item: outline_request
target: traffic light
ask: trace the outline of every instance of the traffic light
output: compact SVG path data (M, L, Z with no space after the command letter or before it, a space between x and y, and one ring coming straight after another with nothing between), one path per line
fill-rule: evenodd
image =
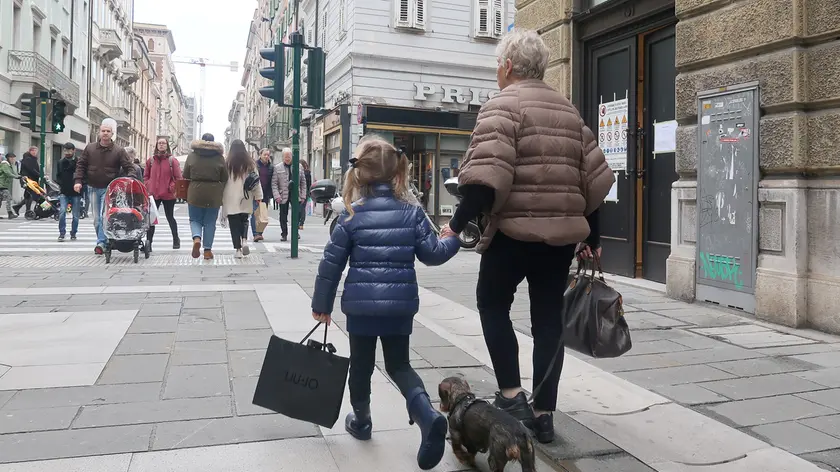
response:
M325 54L322 48L316 48L308 49L308 53L304 62L307 68L307 76L305 82L307 83L306 100L306 107L317 109L323 108L325 97Z
M274 63L272 67L261 68L258 73L263 77L273 81L272 85L259 88L260 95L275 101L279 105L284 105L284 81L285 77L284 56L284 46L281 44L275 44L273 48L262 48L259 52L262 58Z
M53 102L51 119L52 127L52 132L57 134L63 132L65 128L64 120L66 116L66 102L59 100Z
M38 104L38 100L34 97L30 96L21 100L21 127L27 128L33 131L36 131L36 121Z

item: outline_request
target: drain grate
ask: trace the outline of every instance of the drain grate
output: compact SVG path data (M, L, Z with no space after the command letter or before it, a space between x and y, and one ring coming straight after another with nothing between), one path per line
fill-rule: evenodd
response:
M138 263L134 265L132 253L113 253L110 265L106 264L103 256L91 255L25 256L0 256L0 268L70 267L142 266L149 267L194 266L225 266L242 265L246 266L265 265L265 262L261 255L253 253L245 258L237 259L233 255L217 254L213 260L206 261L202 258L194 259L188 255L176 255L154 254L148 259L143 259L142 254Z

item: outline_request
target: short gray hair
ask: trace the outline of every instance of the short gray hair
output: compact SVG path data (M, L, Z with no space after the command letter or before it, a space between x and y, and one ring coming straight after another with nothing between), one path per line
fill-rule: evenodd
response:
M512 61L512 74L523 79L543 79L549 62L549 49L536 31L532 30L514 29L503 37L496 49L496 55L501 65L508 60Z
M117 134L117 123L114 119L110 118L106 118L102 121L101 126L102 126L110 128L113 134Z
M125 152L131 157L135 157L136 155L136 151L134 147L129 146L124 148Z
M293 154L291 149L287 147L286 147L282 149L282 154L284 155L288 153L289 154Z

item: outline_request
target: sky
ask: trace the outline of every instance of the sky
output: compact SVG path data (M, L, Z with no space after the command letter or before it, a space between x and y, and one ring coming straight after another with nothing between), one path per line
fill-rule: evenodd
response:
M224 141L224 132L228 125L227 116L237 92L241 88L242 66L245 57L247 36L254 10L258 4L255 0L135 0L134 22L165 24L172 32L176 48L174 58L206 58L212 62L227 64L235 60L239 65L238 72L231 72L229 67L206 67L206 89L202 132L213 133L217 141ZM195 95L199 99L201 90L200 67L195 65L175 63L176 75L185 96Z

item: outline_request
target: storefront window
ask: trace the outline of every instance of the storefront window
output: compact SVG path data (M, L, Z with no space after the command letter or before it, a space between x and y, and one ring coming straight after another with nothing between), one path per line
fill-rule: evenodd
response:
M0 160L9 152L11 152L11 143L9 142L9 138L11 133L8 133L4 130L0 129Z
M469 143L469 136L452 136L442 135L440 147L439 180L439 214L442 219L448 219L454 214L455 206L458 203L456 198L449 194L446 190L444 185L447 180L453 177L457 177L460 168L463 162L464 155Z
M340 190L343 185L343 177L340 159L341 134L339 130L326 136L325 143L325 162L324 162L326 173L330 179L337 183L336 184Z

